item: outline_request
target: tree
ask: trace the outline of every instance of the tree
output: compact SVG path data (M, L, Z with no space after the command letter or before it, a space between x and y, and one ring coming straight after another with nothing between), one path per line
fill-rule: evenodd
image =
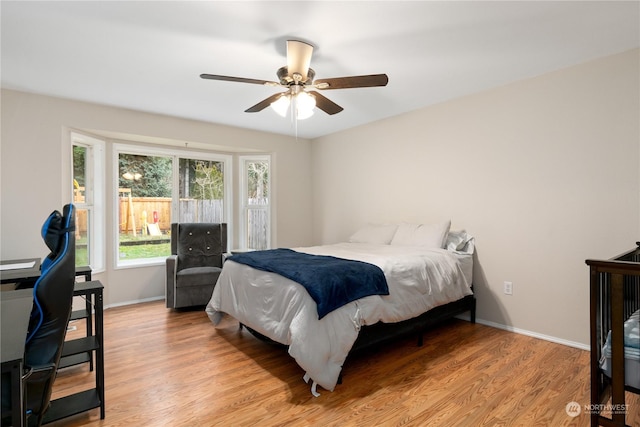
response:
M193 181L194 186L193 197L197 199L206 200L222 199L224 194L224 182L222 170L222 163L211 161L202 161L198 160L193 162L194 174L195 177Z
M83 146L73 145L73 177L77 183L81 187L85 185L85 161L87 148Z
M120 188L131 188L133 197L171 197L172 167L172 159L168 157L149 156L128 154L120 154L119 159L119 184ZM125 174L129 174L131 180L124 177Z
M268 197L268 163L266 162L255 161L247 163L248 185L248 197L252 199L263 199Z

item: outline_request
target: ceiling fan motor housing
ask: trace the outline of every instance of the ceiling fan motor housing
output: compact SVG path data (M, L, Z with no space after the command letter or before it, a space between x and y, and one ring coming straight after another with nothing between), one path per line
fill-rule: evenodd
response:
M279 80L281 85L288 86L293 84L304 85L311 84L315 76L315 71L309 67L307 74L307 79L304 81L298 80L294 78L295 72L294 75L289 75L288 68L286 65L277 70L277 76ZM299 76L301 74L296 74Z

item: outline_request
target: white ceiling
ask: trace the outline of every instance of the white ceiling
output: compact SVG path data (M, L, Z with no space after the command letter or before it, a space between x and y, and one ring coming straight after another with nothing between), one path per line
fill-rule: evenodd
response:
M1 1L1 84L7 88L289 135L313 138L540 74L640 46L640 1L499 2L419 1L226 2L216 1L95 1ZM268 109L258 113L243 113L249 107L281 89L249 84L199 79L201 72L277 81L276 70L286 64L286 39L301 39L316 46L311 64L318 78L384 73L390 77L387 87L323 91L324 95L345 108L333 117L319 111L311 118L294 124Z

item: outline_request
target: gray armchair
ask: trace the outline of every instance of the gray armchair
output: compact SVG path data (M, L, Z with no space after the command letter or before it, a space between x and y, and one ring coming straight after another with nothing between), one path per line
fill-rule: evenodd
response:
M166 261L166 308L179 308L205 305L209 302L215 285L222 269L223 255L227 250L227 223L172 223L171 228L171 254Z

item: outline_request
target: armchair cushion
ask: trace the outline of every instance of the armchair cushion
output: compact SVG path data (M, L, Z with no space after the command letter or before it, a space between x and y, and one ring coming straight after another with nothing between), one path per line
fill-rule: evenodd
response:
M221 268L215 267L193 267L183 269L177 272L176 277L176 287L195 286L204 286L217 283L217 278L221 272Z

